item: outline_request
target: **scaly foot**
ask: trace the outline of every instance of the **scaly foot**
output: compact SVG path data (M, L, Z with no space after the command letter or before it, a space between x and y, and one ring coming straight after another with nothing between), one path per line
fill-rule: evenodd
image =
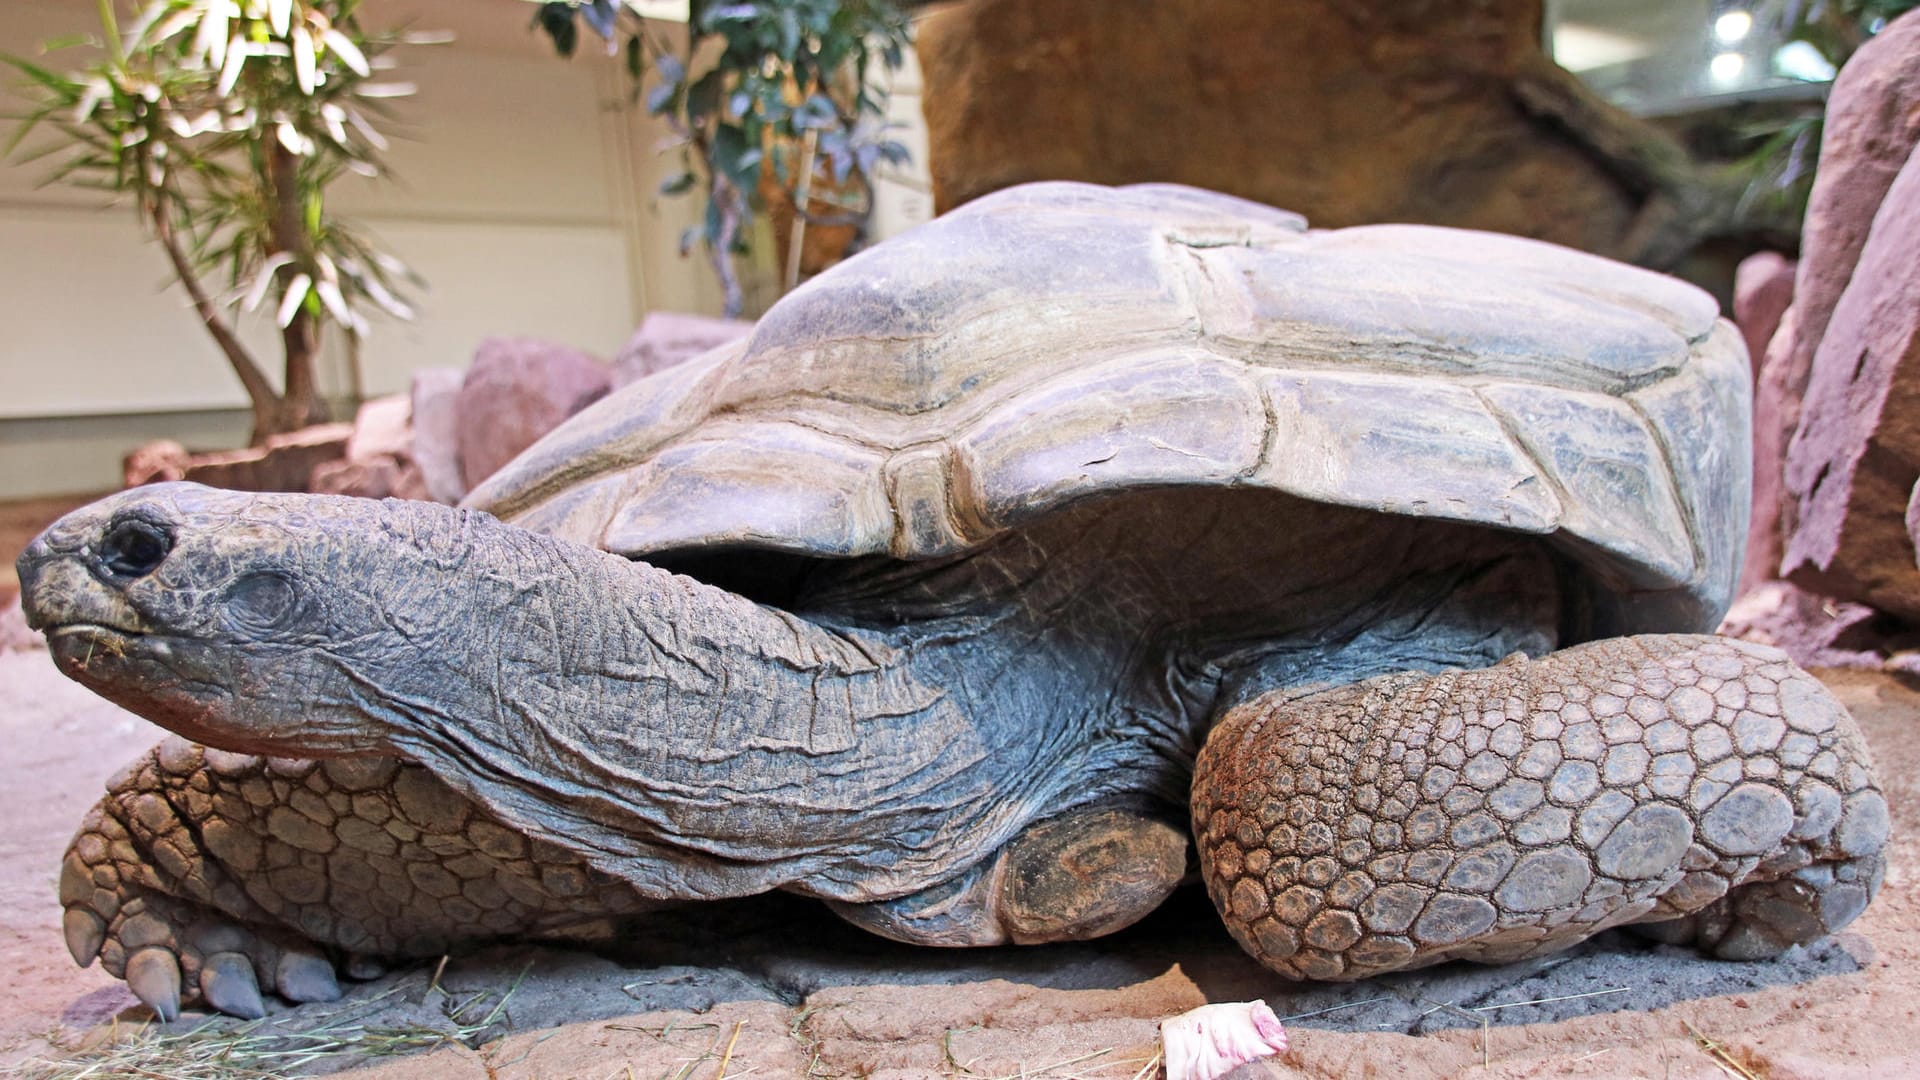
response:
M65 858L60 885L67 947L83 967L95 959L166 1020L196 999L233 1016L261 1016L263 986L296 1003L337 998L336 961L354 975L377 971L376 960L437 955L456 945L551 930L594 918L633 914L657 906L558 847L527 838L457 794L422 768L389 759L290 760L229 754L170 737L110 780L106 797L87 815Z
M1732 958L1762 958L1836 931L1864 909L1884 875L1888 807L1872 780L1866 743L1843 705L1777 650L1733 640L1677 635L1612 639L1476 671L1387 676L1296 699L1273 693L1230 710L1209 737L1198 764L1192 801L1204 877L1231 932L1263 964L1295 978L1346 980L1458 958L1500 963L1561 949L1609 927L1641 922L1648 933Z

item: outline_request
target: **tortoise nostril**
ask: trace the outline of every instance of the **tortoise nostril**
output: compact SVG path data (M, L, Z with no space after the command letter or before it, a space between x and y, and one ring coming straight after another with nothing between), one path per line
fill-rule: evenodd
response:
M133 578L149 574L159 566L171 549L172 539L168 532L153 524L137 520L124 520L109 527L101 546L100 555L107 570L117 576Z

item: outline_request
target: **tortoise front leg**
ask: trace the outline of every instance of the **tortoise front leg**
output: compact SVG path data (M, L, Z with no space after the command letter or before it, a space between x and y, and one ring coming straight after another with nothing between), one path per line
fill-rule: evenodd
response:
M60 880L66 943L83 967L96 958L166 1020L196 998L233 1016L261 1016L263 986L294 1002L337 998L334 959L423 957L482 940L545 931L600 917L633 914L657 905L560 848L520 835L419 767L386 758L307 760L253 757L207 749L175 736L147 752L109 782L107 795L88 814L66 855Z
M1188 834L1163 817L1137 808L1090 804L1032 823L984 861L955 879L903 897L868 903L828 902L830 908L851 923L891 939L911 944L953 947L1040 943L1091 939L1124 929L1157 908L1180 882L1188 866Z
M1841 704L1777 650L1721 638L1677 635L1612 639L1466 673L1391 675L1292 700L1274 693L1229 710L1209 738L1196 768L1193 805L1203 876L1235 939L1266 965L1289 977L1346 980L1458 958L1499 963L1561 949L1609 927L1642 922L1650 934L1729 958L1758 959L1837 931L1863 910L1884 876L1888 807L1872 780L1866 742Z

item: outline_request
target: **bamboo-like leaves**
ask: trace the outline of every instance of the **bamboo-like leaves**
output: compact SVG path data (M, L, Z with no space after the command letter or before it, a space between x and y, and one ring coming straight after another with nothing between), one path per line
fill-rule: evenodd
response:
M106 27L117 48L81 71L66 75L17 58L0 56L23 76L29 108L6 153L13 154L34 134L44 142L22 155L53 162L47 180L128 196L149 227L178 241L195 275L225 277L227 301L247 311L260 310L272 296L274 317L284 327L303 309L359 333L366 328L363 305L400 319L414 312L398 293L419 280L354 229L326 212L322 192L347 172L379 177L388 140L379 128L383 99L412 93L407 83L371 78L393 64L386 53L397 44L447 40L427 34L369 34L358 23L359 0L146 0L122 37ZM297 206L298 232L291 235L277 205ZM276 177L268 167L277 153L294 158ZM296 190L275 189L290 178Z

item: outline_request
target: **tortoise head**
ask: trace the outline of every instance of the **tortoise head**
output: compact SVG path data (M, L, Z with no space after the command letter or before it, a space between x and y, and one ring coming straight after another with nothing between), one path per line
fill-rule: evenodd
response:
M77 510L49 527L18 559L23 605L30 624L45 631L54 659L63 672L104 696L194 740L241 752L322 755L371 750L365 711L371 688L403 685L412 656L462 628L445 608L453 591L436 587L471 551L470 514L428 504L286 494L250 494L176 483L131 489Z

